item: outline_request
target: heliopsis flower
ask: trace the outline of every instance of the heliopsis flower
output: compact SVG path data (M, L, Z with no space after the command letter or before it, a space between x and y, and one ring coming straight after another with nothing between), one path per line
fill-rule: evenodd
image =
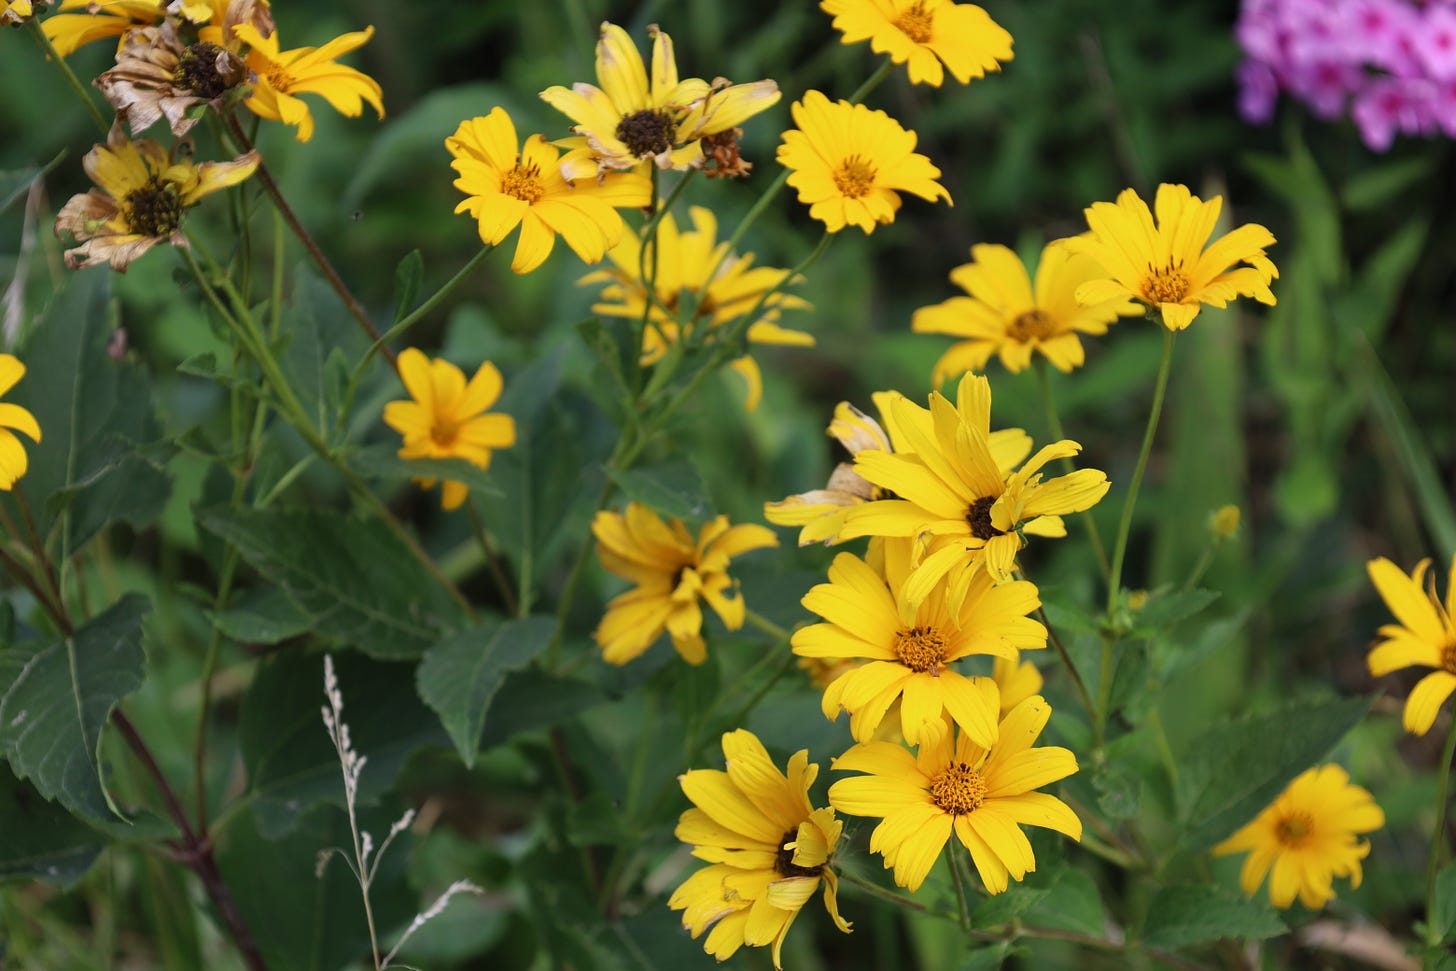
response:
M995 656L992 677L999 689L1000 707L999 717L1004 718L1009 711L1022 701L1040 692L1044 680L1037 667L1030 661L1019 661L1019 650L1013 657Z
M596 72L600 88L586 83L551 87L539 93L541 98L577 123L571 128L580 138L563 143L574 149L567 164L568 179L618 169L632 169L649 159L662 169L683 169L704 163L704 152L699 140L705 136L722 135L777 102L781 94L772 79L737 86L721 80L711 84L699 78L680 79L670 36L653 25L648 28L653 41L651 78L631 37L620 27L603 21L596 49Z
M949 348L934 367L933 381L937 386L967 371L982 371L994 352L1008 371L1018 373L1029 365L1033 352L1040 352L1054 366L1065 373L1084 363L1084 352L1077 333L1101 335L1118 316L1142 314L1142 308L1119 296L1091 306L1080 306L1075 296L1079 284L1104 275L1101 266L1088 256L1073 254L1060 239L1045 246L1037 266L1034 287L1023 264L1013 251L1002 245L978 245L971 247L972 262L953 269L949 278L968 293L915 311L910 326L915 333L946 333L967 339Z
M124 272L130 263L159 242L184 247L188 243L180 228L185 211L207 195L245 180L257 168L260 158L253 150L231 161L195 163L185 156L174 161L155 140L127 140L119 124L113 126L106 145L97 145L83 158L83 167L97 187L71 198L57 216L55 232L69 231L81 245L65 252L66 265L72 269L107 262L116 270Z
M632 173L611 173L600 179L570 183L558 172L558 151L540 135L531 135L521 149L513 122L503 108L497 107L488 115L464 121L444 144L454 157L451 166L460 174L453 184L468 197L455 208L456 213L467 212L477 220L480 237L486 244L497 245L518 225L522 226L511 268L518 273L531 272L550 255L557 233L584 262L596 263L621 239L626 227L615 208L648 206L653 195L650 180Z
M1282 909L1291 906L1297 894L1306 907L1316 910L1335 897L1333 877L1350 877L1352 887L1358 887L1362 879L1361 861L1369 854L1370 845L1356 836L1383 827L1385 815L1366 789L1350 784L1347 772L1337 764L1310 768L1294 779L1282 794L1250 823L1212 849L1215 855L1251 851L1241 870L1240 883L1246 894L1254 896L1272 866L1269 889L1272 904Z
M821 0L820 7L834 16L833 26L842 32L845 45L869 39L875 53L888 53L895 64L908 63L910 81L939 87L943 80L942 63L962 85L988 71L999 71L1001 63L1012 58L1012 36L977 5L946 0Z
M944 576L919 603L908 603L901 593L911 569L909 543L885 543L882 572L850 553L838 553L829 571L829 583L815 585L802 599L803 606L826 621L796 630L791 641L794 653L805 657L865 658L871 662L844 673L825 689L821 706L827 718L836 718L841 708L851 712L850 731L858 742L871 739L892 702L901 699L901 733L909 744L921 744L945 729L945 713L980 745L990 745L996 738L999 703L995 681L986 677L967 677L951 665L964 657L988 654L1014 660L1020 650L1046 647L1046 627L1026 616L1040 604L1036 585L1024 580L995 585L984 571L962 569Z
M1041 470L1050 461L1077 454L1082 446L1067 439L1043 447L1014 473L998 463L989 440L991 393L986 377L969 373L960 380L956 405L937 392L932 392L928 411L901 396L890 407L906 444L895 454L866 450L855 456L855 469L865 480L896 497L862 504L851 511L839 536L907 536L924 541L927 554L901 592L912 602L919 601L942 574L963 562L982 565L998 583L1007 579L1027 535L1054 537L1066 535L1061 515L1084 510L1096 504L1110 487L1104 472L1087 468L1043 481Z
M263 35L253 23L239 23L232 28L235 36L248 45L247 64L258 76L251 95L244 104L258 116L297 128L296 140L307 143L312 137L314 125L309 106L296 95L319 94L336 110L347 117L358 117L367 101L383 119L382 91L377 81L356 69L336 63L337 58L366 44L372 37L375 28L344 34L317 48L309 46L280 52L278 32Z
M870 234L878 223L891 223L901 203L899 192L908 192L932 202L942 199L951 204L949 193L936 181L941 171L925 156L914 152L917 137L884 112L842 100L832 103L822 93L812 90L790 108L797 129L785 132L777 153L778 161L793 172L786 181L798 191L799 201L810 206L810 216L824 222L829 232L837 232L851 224Z
M1407 731L1423 736L1430 728L1440 708L1456 688L1456 586L1456 556L1452 557L1444 606L1436 593L1434 581L1425 577L1431 561L1427 558L1420 561L1408 577L1389 559L1379 558L1367 563L1368 573L1377 590L1399 623L1381 626L1379 633L1383 639L1369 654L1367 661L1371 675L1378 677L1409 666L1422 666L1436 669L1415 684L1404 707L1403 724Z
M786 774L778 769L757 737L745 729L723 734L722 745L727 770L692 770L679 777L682 789L695 806L682 813L674 835L693 847L693 855L711 864L695 872L670 896L669 908L683 910L683 925L695 939L711 927L704 949L721 963L743 946L771 946L775 968L781 968L780 946L799 911L823 885L825 907L837 927L848 934L851 925L838 914L837 877L830 865L843 825L829 808L813 809L807 793L818 774L818 765L808 763L808 750L800 750L789 759Z
M707 656L701 631L703 617L698 598L706 601L730 631L742 627L746 608L727 570L730 559L749 550L777 545L777 539L768 528L754 524L729 525L728 517L720 515L702 527L695 541L682 521L674 518L665 523L653 510L637 502L630 502L624 514L599 510L591 526L602 565L610 572L636 583L635 588L612 599L594 636L608 663L622 665L643 654L666 629L676 650L691 664L701 664Z
M1034 851L1019 825L1046 827L1080 841L1083 826L1074 812L1058 798L1034 790L1076 773L1078 766L1072 751L1059 747L1033 748L1052 711L1040 695L1022 701L1001 720L995 744L988 749L975 743L965 732L947 730L913 754L899 745L878 741L857 744L831 764L836 771L853 770L869 774L841 780L829 787L829 802L839 813L883 819L871 834L870 850L881 854L886 868L894 868L895 884L917 891L953 832L968 850L988 893L999 893L1035 869Z
M63 0L57 10L62 11L86 10L82 13L59 12L42 21L42 29L60 56L67 56L85 44L108 37L122 37L131 30L153 25L163 18L167 5L166 0L109 0L103 4L92 0Z
M681 232L669 212L660 221L648 256L657 266L647 266L656 299L649 305L647 288L643 279L643 245L638 235L628 234L607 254L612 266L583 276L581 284L607 283L592 311L603 315L650 321L643 336L642 364L655 364L678 340L711 340L711 332L751 311L767 293L781 286L788 271L768 266L752 267L753 254L731 254L726 243L717 243L717 222L710 209L694 206L690 211L694 229ZM749 343L813 346L814 336L776 325L781 309L798 309L810 306L801 298L778 290L767 297L745 333ZM761 395L761 374L752 356L745 355L730 363L748 382L747 409L754 410Z
M1276 301L1269 285L1279 272L1264 250L1276 240L1266 227L1247 223L1209 243L1222 206L1221 195L1206 202L1191 194L1186 185L1159 184L1155 200L1156 219L1134 189L1123 190L1115 203L1097 202L1084 211L1092 233L1068 241L1074 252L1087 253L1104 268L1104 277L1081 284L1076 298L1085 305L1132 298L1160 311L1162 324L1172 332L1186 328L1198 314L1201 303L1221 308L1238 296L1250 296L1271 307Z
M31 0L0 0L0 25L13 24L21 24L33 15L34 10Z
M383 415L384 422L404 437L399 458L462 459L484 470L489 467L493 449L509 448L516 442L516 428L512 416L487 412L499 397L503 383L499 370L489 361L482 363L468 384L461 369L445 359L431 359L415 348L407 348L398 357L399 374L412 399L387 402ZM468 495L468 486L455 480L444 482L442 504L445 510L457 509ZM437 480L426 478L418 481L425 488L432 488Z
M28 459L24 446L13 431L20 431L38 444L42 439L42 432L32 413L20 405L0 401L0 490L9 491L28 469ZM0 353L0 396L8 393L25 374L25 366L15 357L9 354Z
M174 135L185 135L201 117L200 105L218 106L223 96L248 80L248 69L237 55L207 40L188 44L178 37L176 23L169 18L159 27L140 28L125 35L114 67L99 75L95 83L135 135L165 116Z

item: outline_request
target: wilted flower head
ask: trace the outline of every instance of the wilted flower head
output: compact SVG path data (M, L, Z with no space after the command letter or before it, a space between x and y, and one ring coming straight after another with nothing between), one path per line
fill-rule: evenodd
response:
M178 36L177 23L169 18L159 27L145 27L126 34L115 67L101 74L95 82L134 134L146 130L164 115L174 135L185 135L201 117L203 104L217 108L225 95L241 86L248 78L247 66L236 54L207 40L188 43Z

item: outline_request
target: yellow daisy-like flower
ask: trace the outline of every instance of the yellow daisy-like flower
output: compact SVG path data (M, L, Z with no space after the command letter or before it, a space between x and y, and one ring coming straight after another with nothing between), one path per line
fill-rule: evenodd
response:
M632 169L649 160L662 169L684 169L705 163L701 138L729 133L742 122L778 102L781 94L772 79L734 86L720 79L712 84L698 78L680 78L671 38L652 24L648 29L653 41L651 78L633 40L622 27L603 21L596 50L596 72L600 87L578 82L570 88L558 85L542 91L539 97L577 123L571 129L580 137L567 142L574 150L565 164L568 179L613 170Z
M521 147L513 122L503 108L497 107L489 115L464 121L444 144L454 158L451 165L460 174L453 184L468 196L455 208L456 213L467 212L477 220L480 237L486 244L497 245L519 225L521 230L511 267L517 274L535 270L550 255L557 233L585 263L598 263L623 236L625 226L616 208L646 206L652 201L651 181L633 173L610 173L599 181L568 182L558 170L558 150L539 135L531 135Z
M43 20L42 29L60 56L68 56L81 46L106 37L121 37L131 30L156 24L164 17L168 0L112 0L101 5L92 0L63 0L57 10L62 11L86 10L85 14L60 12Z
M753 267L753 254L731 254L727 242L718 243L716 218L708 208L694 206L690 211L694 229L682 232L670 213L661 218L648 258L656 260L655 274L649 266L656 300L649 306L647 287L641 275L643 267L642 239L629 233L607 254L612 266L582 277L581 284L606 283L592 311L603 315L650 321L643 338L643 365L655 364L678 340L709 340L712 332L749 312L767 292L779 286L787 271L770 266ZM814 336L777 325L780 310L808 308L804 299L780 291L770 295L745 333L749 343L813 346ZM749 354L730 363L748 383L747 409L754 410L761 396L762 380L758 366Z
M1347 772L1337 764L1313 767L1295 778L1283 793L1251 822L1212 850L1217 855L1251 851L1241 870L1240 881L1245 893L1253 897L1272 868L1269 887L1271 903L1278 908L1291 907L1296 895L1307 908L1318 909L1334 898L1333 877L1350 877L1352 889L1359 887L1362 879L1361 861L1369 854L1370 845L1356 836L1383 827L1385 816L1367 789L1350 784Z
M186 210L211 193L239 183L254 172L261 158L253 150L229 162L194 163L187 157L174 161L161 145L149 139L129 140L118 125L113 126L106 145L96 145L83 159L83 168L97 187L69 199L56 218L55 232L70 232L81 245L65 252L66 265L72 269L108 262L116 270L124 272L132 261L160 242L183 247L188 243L180 228Z
M622 665L643 654L666 629L677 652L692 665L701 664L707 657L701 630L703 617L698 598L707 602L729 630L739 630L745 619L745 605L727 572L730 559L750 550L778 545L775 535L765 527L754 524L729 525L728 517L720 515L702 527L695 541L682 521L674 518L665 522L649 507L632 501L623 514L599 510L592 524L599 558L608 571L636 583L635 588L612 599L594 636L608 663Z
M1102 267L1088 256L1072 253L1061 239L1045 246L1037 266L1034 287L1025 267L1013 251L1002 245L978 245L971 247L972 262L953 269L949 278L969 294L916 310L910 325L916 333L942 333L967 339L948 349L935 366L932 380L937 386L967 371L981 371L994 352L1007 370L1015 374L1029 366L1033 352L1041 352L1059 371L1068 372L1084 362L1084 351L1077 333L1100 335L1120 316L1141 314L1143 308L1120 297L1089 306L1079 305L1075 295L1080 284L1104 275Z
M679 777L683 791L696 807L683 811L674 835L693 847L693 856L712 864L695 872L671 896L668 907L683 911L683 925L695 939L711 927L704 949L721 963L743 946L771 946L775 968L782 968L780 952L784 938L803 905L823 886L825 907L839 930L848 933L852 927L837 912L837 877L830 865L843 825L829 808L813 809L807 793L818 774L818 765L809 763L807 749L793 754L784 773L778 769L757 737L745 729L723 734L722 745L727 770L692 770Z
M255 114L263 118L280 121L297 129L296 140L304 143L312 138L314 124L309 107L298 95L315 94L322 96L335 110L348 117L359 117L366 101L383 119L382 91L377 81L356 69L336 63L337 58L364 45L372 38L374 29L371 25L363 31L343 34L320 47L304 47L281 52L277 30L265 37L253 23L239 23L232 28L235 36L248 45L247 64L258 76L251 96L243 103Z
M28 459L24 446L14 432L20 431L38 444L42 439L42 432L32 413L20 405L0 401L0 490L10 491L28 469ZM0 353L0 397L9 392L24 376L26 369L22 362L10 354Z
M1279 272L1264 250L1277 241L1266 227L1247 223L1209 243L1222 207L1221 195L1204 202L1182 185L1160 183L1155 198L1156 217L1133 189L1124 190L1114 203L1097 202L1084 211L1092 233L1068 241L1075 252L1088 254L1104 268L1104 277L1081 284L1076 295L1079 302L1092 305L1131 298L1159 310L1163 325L1172 332L1188 327L1204 304L1221 308L1238 296L1249 296L1269 306L1277 303L1269 285Z
M811 90L790 108L797 129L784 132L777 154L778 162L793 171L786 181L798 191L799 201L810 206L810 216L824 222L829 232L837 232L851 224L870 234L877 224L892 222L901 204L899 192L908 192L932 202L942 199L951 204L949 193L936 180L942 173L927 157L914 152L917 137L884 112L842 100L832 103L820 91Z
M1403 724L1407 731L1423 736L1430 729L1440 708L1456 688L1456 571L1456 556L1452 558L1444 605L1436 594L1433 579L1428 581L1426 574L1431 562L1428 558L1421 560L1408 577L1387 558L1371 560L1367 566L1370 579L1399 623L1381 626L1379 633L1382 638L1368 656L1367 663L1372 676L1378 677L1409 666L1422 666L1436 669L1415 684L1404 707Z
M844 673L826 688L821 702L825 716L834 719L842 708L851 713L851 733L858 742L871 739L891 704L899 698L901 733L909 744L926 743L945 729L945 713L976 743L987 747L995 741L999 707L997 684L989 677L968 677L950 665L970 655L993 655L1015 660L1019 650L1045 648L1048 633L1042 624L1026 616L1040 604L1036 585L1024 580L995 585L984 571L963 570L947 575L918 603L909 603L901 593L911 569L909 543L885 543L882 572L850 553L838 553L829 571L829 582L813 587L802 600L803 606L826 621L796 630L791 641L794 653L805 657L866 658L871 662Z
M1033 849L1019 825L1046 827L1080 841L1083 826L1074 812L1058 798L1035 790L1073 774L1079 769L1073 753L1062 747L1033 748L1052 711L1040 695L1021 702L1002 719L995 744L987 750L963 732L948 731L913 754L901 746L879 741L860 743L831 763L835 771L852 770L869 774L835 782L829 789L829 802L839 813L883 819L871 834L870 851L882 854L886 868L894 868L895 884L917 891L953 832L968 850L988 893L1003 893L1011 878L1019 881L1036 867Z
M487 412L500 396L503 383L499 370L490 361L483 362L468 384L460 368L443 359L430 359L416 348L407 348L398 357L399 374L412 400L387 402L383 415L384 422L404 437L398 455L402 458L460 458L482 469L488 469L493 449L509 448L516 442L516 428L512 416ZM457 509L468 496L468 486L455 480L444 482L442 505L445 510ZM425 488L432 488L437 480L426 478L418 481Z
M999 689L1000 705L1000 718L1004 718L1009 711L1022 701L1040 693L1044 680L1037 667L1030 661L1020 662L1019 651L1012 657L999 656L995 657L992 677Z
M875 53L888 53L895 64L907 63L911 83L927 83L938 88L943 82L943 65L962 85L991 71L999 71L1001 63L1012 59L1012 37L979 6L943 0L821 0L820 7L834 16L833 26L842 32L845 45L869 39Z
M34 11L31 0L0 0L0 25L13 24L20 24L32 16Z

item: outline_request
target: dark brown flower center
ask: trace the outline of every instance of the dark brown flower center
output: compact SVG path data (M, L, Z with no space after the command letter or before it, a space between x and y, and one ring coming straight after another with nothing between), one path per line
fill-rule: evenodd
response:
M539 168L533 164L524 164L518 161L514 168L503 175L500 192L534 205L545 193L545 188L541 180Z
M946 644L944 636L937 628L928 626L917 626L897 632L893 649L902 664L916 672L937 675L945 662Z
M459 424L450 417L437 415L431 426L430 433L432 441L437 445L443 448L450 448L454 446L459 433Z
M615 137L625 145L634 157L641 158L655 156L670 149L673 145L674 127L673 120L666 111L645 109L623 116L615 131Z
M874 186L876 171L870 163L857 154L848 156L833 174L834 183L843 196L858 199L868 194Z
M1447 671L1452 673L1456 673L1456 642L1452 642L1444 646L1441 651L1441 667Z
M965 517L973 536L978 539L985 541L997 536L1005 535L1004 531L996 528L992 523L991 516L991 509L997 497L987 497L977 498L970 506Z
M1008 330L1009 336L1018 341L1027 342L1036 339L1043 340L1053 335L1054 321L1051 316L1039 309L1033 309L1021 314L1011 321Z
M190 91L198 97L210 101L218 97L233 84L221 74L218 68L218 59L227 52L217 45L203 40L185 48L173 73L173 80L177 85Z
M926 5L923 1L916 3L906 10L896 19L895 24L909 39L918 44L924 44L929 43L933 36L933 14L926 9Z
M131 232L148 237L168 237L179 228L184 207L177 193L177 187L154 176L147 183L128 194L122 201L121 207L125 215L127 225Z
M1314 830L1314 820L1308 813L1292 813L1281 818L1277 823L1275 829L1277 840L1284 846L1292 849L1301 847Z
M1143 280L1142 295L1147 302L1155 304L1180 302L1188 295L1190 280L1182 270L1182 260L1170 263L1161 269L1155 269L1150 263L1148 267L1148 276Z
M952 815L963 815L971 813L980 807L986 797L988 787L981 773L964 762L954 762L930 781L929 792L932 799L939 808Z
M795 850L785 844L797 842L798 836L797 830L788 830L781 839L774 866L775 872L784 877L820 876L823 866L814 867L803 867L793 862Z

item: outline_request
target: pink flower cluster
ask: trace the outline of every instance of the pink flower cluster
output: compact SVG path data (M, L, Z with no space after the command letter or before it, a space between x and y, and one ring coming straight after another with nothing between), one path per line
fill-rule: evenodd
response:
M1321 118L1332 120L1348 114L1359 128L1364 143L1373 151L1387 151L1397 133L1425 137L1440 133L1456 138L1456 0L1244 0L1235 32L1247 57L1238 70L1241 115L1254 123L1270 120L1280 91L1293 96Z

